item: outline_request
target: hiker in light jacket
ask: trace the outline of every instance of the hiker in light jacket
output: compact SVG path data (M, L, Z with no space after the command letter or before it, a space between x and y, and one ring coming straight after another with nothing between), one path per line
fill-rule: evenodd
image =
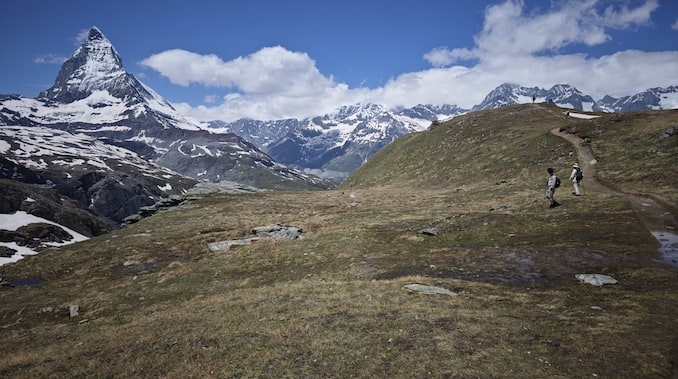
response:
M550 203L550 208L554 208L561 204L556 201L555 202L554 193L555 195L557 177L554 173L554 169L549 167L547 170L549 176L546 187L546 197Z
M569 178L572 181L573 185L573 191L572 193L576 196L580 196L579 185L579 184L581 180L581 176L577 174L581 169L577 163L575 163L574 165L573 163L573 168Z

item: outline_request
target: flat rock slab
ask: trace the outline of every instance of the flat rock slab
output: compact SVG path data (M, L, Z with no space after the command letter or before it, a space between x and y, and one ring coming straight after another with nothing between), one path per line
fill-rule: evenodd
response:
M595 286L602 286L605 284L615 284L619 282L615 279L613 277L601 274L576 274L575 277L581 283L589 284Z
M273 224L265 226L257 227L252 230L253 234L261 238L267 239L272 241L287 240L299 239L303 238L303 233L302 229L297 227L278 224Z
M441 287L431 286L414 283L410 283L403 286L404 289L413 292L421 293L426 294L441 294L451 296L458 296L458 294L456 293Z
M300 239L303 239L303 232L301 228L277 224L270 224L272 225L263 226L254 228L251 232L254 237L232 240L228 240L210 243L208 245L209 249L214 252L220 252L229 250L233 246L241 246L248 245L259 240L276 241Z
M229 240L210 243L208 245L209 249L214 252L227 251L233 246L243 246L248 245L261 238L247 238L249 239Z

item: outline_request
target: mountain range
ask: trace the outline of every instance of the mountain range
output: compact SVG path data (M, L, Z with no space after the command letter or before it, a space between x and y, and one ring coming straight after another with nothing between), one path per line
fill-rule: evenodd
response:
M357 104L339 107L334 113L299 120L295 119L272 121L263 121L243 119L228 123L219 120L208 123L211 128L235 133L250 141L274 158L277 162L325 177L344 179L363 164L378 151L392 141L408 133L424 130L436 123L471 112L533 102L554 104L564 108L580 111L624 113L632 111L654 109L678 109L678 85L664 88L652 88L638 94L616 98L609 96L596 100L568 84L556 84L549 89L522 86L514 83L504 83L489 93L481 103L466 110L455 105L440 105L420 104L410 108L389 109L377 104Z
M447 104L439 105L422 104L408 108L390 109L378 104L355 104L339 107L332 113L303 119L269 120L240 119L234 122L198 122L184 117L165 99L124 69L121 58L112 44L97 27L92 27L86 40L62 66L53 85L33 99L15 95L0 95L0 179L7 183L0 194L4 200L11 198L2 213L36 208L35 203L24 200L38 198L37 191L50 191L69 201L55 203L45 215L50 221L67 202L75 213L78 207L99 218L97 223L70 221L71 228L86 236L96 235L118 227L126 217L166 197L184 193L197 182L231 181L262 189L283 190L328 189L343 180L389 143L409 133L425 130L433 124L471 112L530 102L546 102L582 111L624 112L642 109L678 108L678 86L650 89L641 93L620 98L606 96L598 101L567 84L558 84L547 90L510 83L500 85L479 104L469 109Z

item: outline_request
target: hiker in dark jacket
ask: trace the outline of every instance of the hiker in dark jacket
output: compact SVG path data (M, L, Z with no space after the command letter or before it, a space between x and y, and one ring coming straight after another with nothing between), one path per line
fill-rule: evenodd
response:
M546 187L546 197L550 203L550 208L554 208L560 205L555 199L554 196L556 188L556 184L558 179L554 172L553 168L548 167L547 171L549 175L548 181Z
M578 164L576 162L574 165L573 163L573 168L569 178L572 181L573 185L573 191L572 193L576 196L580 196L579 185L579 184L583 177L583 175L581 175L581 170Z

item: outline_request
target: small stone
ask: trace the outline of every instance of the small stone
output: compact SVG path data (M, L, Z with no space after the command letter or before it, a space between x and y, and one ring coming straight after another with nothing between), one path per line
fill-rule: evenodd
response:
M418 233L421 234L432 236L436 236L438 233L437 229L435 228L427 228L425 229L419 230Z
M69 308L69 312L70 318L74 318L79 316L79 305L70 305Z

